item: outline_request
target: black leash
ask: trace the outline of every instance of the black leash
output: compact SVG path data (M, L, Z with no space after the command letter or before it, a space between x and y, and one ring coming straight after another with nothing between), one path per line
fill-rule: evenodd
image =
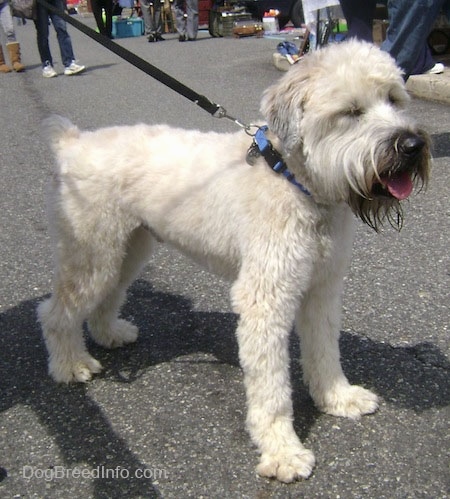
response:
M44 0L38 0L36 1L50 11L54 13L79 30L134 66L196 104L209 113L214 116L221 117L228 117L225 110L220 106L212 102L206 97L201 95L153 65L106 37L98 33L81 22L75 19L65 12L58 9Z
M305 194L310 197L310 192L301 184L297 182L294 176L288 169L281 155L273 149L271 142L266 138L267 126L261 127L254 125L247 125L227 114L226 110L221 106L212 102L204 96L196 92L161 70L133 53L75 19L65 12L56 8L45 0L36 0L42 5L106 48L155 79L191 101L215 117L220 118L226 118L233 121L239 126L244 129L247 134L253 137L253 142L247 154L247 161L250 165L259 155L263 156L268 164L274 172L282 174ZM251 128L258 128L254 134L250 132Z

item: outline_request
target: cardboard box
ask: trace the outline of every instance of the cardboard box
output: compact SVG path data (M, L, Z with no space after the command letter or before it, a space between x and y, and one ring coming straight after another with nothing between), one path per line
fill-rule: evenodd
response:
M263 24L263 28L266 34L277 34L279 31L279 22L277 17L270 17L266 16L268 17L263 17L262 22Z
M143 19L135 17L131 18L125 19L113 19L112 34L116 38L132 37L141 36L144 34L144 24Z

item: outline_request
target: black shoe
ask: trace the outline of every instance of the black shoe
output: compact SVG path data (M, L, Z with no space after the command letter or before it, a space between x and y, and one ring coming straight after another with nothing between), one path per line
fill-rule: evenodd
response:
M156 42L157 40L156 36L152 34L149 34L148 37L148 42Z
M162 35L158 33L154 36L156 37L156 41L165 41L165 40L162 36Z
M180 35L179 38L179 42L183 42L186 41L186 35Z

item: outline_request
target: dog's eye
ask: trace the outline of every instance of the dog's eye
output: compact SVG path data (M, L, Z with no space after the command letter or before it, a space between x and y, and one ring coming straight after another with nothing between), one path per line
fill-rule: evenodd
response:
M348 109L343 112L343 115L347 117L357 118L363 114L363 110L360 108L355 106Z
M391 104L395 106L398 105L398 101L396 97L394 95L390 94L389 93L388 99L390 103Z
M402 108L404 107L406 100L403 95L396 95L392 93L391 92L388 96L388 100L391 105L395 107Z

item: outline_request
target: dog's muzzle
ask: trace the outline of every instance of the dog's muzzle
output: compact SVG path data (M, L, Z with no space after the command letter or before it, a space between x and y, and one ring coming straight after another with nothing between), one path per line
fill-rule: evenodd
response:
M426 139L422 135L409 132L404 132L397 137L391 147L386 149L393 152L386 157L384 163L388 165L379 172L379 181L374 183L372 189L372 194L378 197L391 197L400 201L407 198L413 190L415 181L418 175L424 184L427 176L423 171L423 166L429 153Z
M430 140L425 131L400 130L380 143L373 155L374 165L376 172L368 181L366 195L362 195L358 192L351 190L349 194L348 203L354 213L375 230L386 220L400 231L403 220L403 215L401 205L401 201L409 197L415 187L423 188L427 186L430 169Z
M398 142L398 148L401 153L407 156L414 156L418 154L424 147L426 143L424 139L418 135L408 133L401 136Z

